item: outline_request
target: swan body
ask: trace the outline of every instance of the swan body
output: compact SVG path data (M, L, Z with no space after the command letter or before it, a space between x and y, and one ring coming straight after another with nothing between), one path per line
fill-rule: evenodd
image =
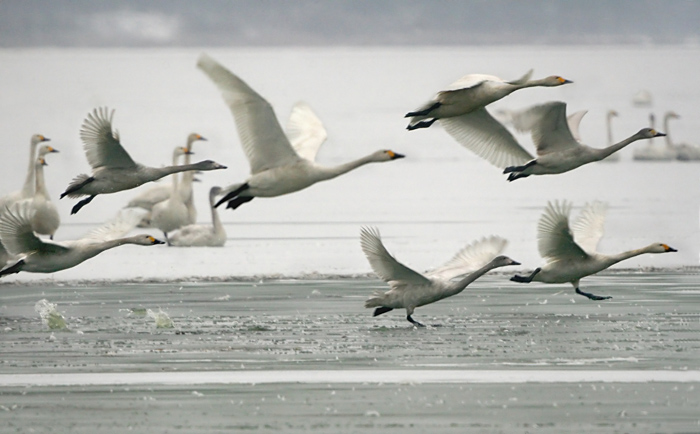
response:
M490 270L499 267L511 265L519 265L519 263L505 256L499 256L507 243L505 239L493 236L470 244L460 251L453 259L443 266L427 274L418 273L397 261L386 249L376 228L362 227L361 232L361 243L362 249L375 273L383 280L389 284L391 289L383 293L378 291L364 303L366 308L376 308L373 316L377 316L395 309L402 308L406 310L407 320L418 327L424 325L411 318L415 308L429 304L460 293L472 282ZM450 280L461 276L465 276L457 280Z
M30 140L30 147L29 164L26 177L22 189L6 195L0 198L0 210L4 209L5 206L9 206L13 203L17 201L30 198L34 195L35 189L35 166L37 155L37 148L40 143L51 140L40 134L34 134Z
M522 283L537 281L545 283L570 283L577 293L593 300L602 300L612 298L608 296L599 296L584 292L579 289L579 281L584 277L598 273L621 261L646 253L658 253L675 252L676 250L663 243L654 243L642 248L608 256L597 252L597 247L602 236L607 207L601 201L586 205L577 220L570 225L569 220L572 203L555 201L549 203L538 223L538 249L546 264L528 276L515 276L510 280Z
M209 200L212 217L212 225L198 225L192 224L182 227L169 238L170 245L181 247L220 247L225 246L227 235L218 215L215 205L215 198L221 191L221 187L215 186L210 189Z
M154 205L151 212L151 226L160 229L164 234L167 242L168 240L168 233L181 227L188 224L189 213L185 202L182 197L179 187L178 175L172 175L172 181L171 190L169 198ZM173 161L177 161L180 156L190 154L189 149L181 147L175 149L173 156Z
M77 240L58 243L41 240L33 233L31 220L33 216L33 211L29 202L19 202L4 210L0 215L0 239L9 253L15 257L0 272L0 277L20 271L38 273L51 273L73 267L109 249L125 244L148 245L162 244L164 243L148 235L139 235L123 238L113 238L117 225L108 225L91 232L87 237Z
M221 191L223 196L215 206L227 201L227 208L234 209L256 197L273 197L298 191L316 183L341 175L368 163L390 161L404 156L388 150L379 151L349 163L334 167L325 167L303 157L294 148L283 131L269 103L239 78L204 53L199 58L197 65L217 86L234 117L243 149L250 164L251 176L244 182L228 186Z
M145 166L135 162L131 158L121 145L118 133L112 129L112 120L115 110L110 111L105 108L98 108L88 115L81 128L81 135L88 161L92 168L92 176L83 174L76 177L60 197L72 197L90 196L74 206L70 213L74 214L100 194L107 194L134 188L147 182L151 182L171 174L193 170L204 171L222 169L227 167L209 160L189 165L169 166L157 168Z
M508 181L511 181L532 175L558 174L573 170L583 165L603 159L636 141L666 135L651 128L645 128L633 135L613 145L603 148L593 148L579 143L574 137L567 122L566 113L566 104L562 102L550 102L535 106L527 111L526 115L530 117L532 125L531 131L533 141L537 149L537 157L516 166L509 166L504 169L504 173L509 173ZM502 136L504 142L509 149L520 147L509 132Z
M411 117L407 130L412 130L429 127L436 121L466 115L478 109L482 109L489 104L501 99L513 92L520 89L539 86L552 87L573 82L558 76L552 76L537 80L530 80L532 69L519 79L509 82L492 75L480 74L472 74L466 75L450 85L448 89L439 92L432 100L415 110L406 114L405 117Z

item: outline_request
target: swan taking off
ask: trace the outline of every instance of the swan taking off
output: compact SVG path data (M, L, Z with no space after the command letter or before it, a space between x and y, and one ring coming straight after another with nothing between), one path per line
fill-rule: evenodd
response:
M215 198L221 191L221 187L215 186L210 189L209 200L212 217L212 225L200 225L192 224L181 228L168 239L171 246L186 247L200 246L215 247L221 247L225 245L227 235L221 222L217 211L214 206Z
M429 304L460 293L472 282L493 268L521 264L505 256L499 256L507 244L505 239L494 236L477 241L465 247L443 266L424 275L409 268L397 261L384 247L379 232L376 228L362 227L361 232L361 247L375 273L390 286L390 290L383 293L377 292L364 303L366 308L375 308L374 317L398 308L406 309L407 320L413 324L422 327L421 323L411 318L415 308ZM452 281L450 280L461 276L460 280Z
M492 140L472 150L497 166L506 159L500 155L507 155L514 158L522 158L521 164L505 167L504 173L509 173L508 182L532 175L556 174L567 172L583 165L603 159L636 141L666 135L651 128L645 128L633 135L613 145L603 148L592 148L578 142L571 132L566 115L566 104L562 102L550 102L532 107L522 115L528 119L533 141L537 150L537 158L533 158L517 143L512 135L486 113L491 120L495 131L500 131Z
M84 149L89 163L92 168L92 176L82 174L73 179L66 191L61 194L61 198L66 196L72 197L90 196L78 202L72 209L71 214L77 213L81 208L89 203L99 194L106 194L131 189L148 182L154 181L170 174L193 170L209 171L210 170L224 169L227 167L207 159L195 164L155 168L144 166L133 161L121 144L119 134L112 129L112 120L115 110L110 111L106 108L99 108L88 114L81 128L81 138L84 143Z
M430 127L435 121L450 118L466 116L476 111L483 110L485 106L505 97L518 89L541 86L548 87L559 86L573 82L558 76L552 76L537 80L530 80L533 71L531 70L518 80L507 82L496 76L481 74L470 74L464 76L450 85L448 89L439 92L432 100L415 110L406 114L405 117L412 117L406 129L411 130Z
M308 187L317 182L334 178L368 163L392 161L404 156L389 150L381 150L360 159L334 167L325 167L316 164L309 156L316 152L296 151L283 131L270 104L244 82L206 54L202 54L198 60L197 66L212 80L222 94L234 117L242 146L250 165L251 175L245 182L231 185L222 190L223 197L214 206L228 201L227 208L234 209L256 197L273 197L295 192ZM317 150L323 140L317 139L307 146ZM325 132L310 135L313 137L325 137ZM319 128L312 124L308 128Z
M595 274L621 261L646 253L657 253L676 252L676 250L663 243L654 243L640 249L632 250L613 255L606 255L596 252L598 244L602 236L607 206L600 202L586 204L579 217L569 226L569 218L572 205L566 201L560 202L549 202L538 224L538 250L545 262L543 266L534 270L529 276L514 276L510 280L521 283L529 283L533 280L546 283L570 283L575 289L576 293L593 300L601 300L613 298L609 296L599 296L579 290L579 281L584 277Z
M148 245L163 244L163 242L148 235L140 235L124 238L116 238L132 228L139 222L142 216L136 215L128 221L121 220L110 223L94 230L82 239L57 243L41 240L33 233L31 221L34 213L30 203L26 201L14 204L0 213L0 239L8 252L16 258L0 270L0 277L22 271L37 273L51 273L73 267L109 249L126 244Z

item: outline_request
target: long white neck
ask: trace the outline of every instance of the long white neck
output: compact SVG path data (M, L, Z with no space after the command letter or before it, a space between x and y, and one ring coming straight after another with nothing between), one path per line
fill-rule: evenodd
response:
M209 201L210 205L212 220L212 224L214 228L214 232L217 232L223 228L218 212L214 206L215 202L216 194L210 193Z
M596 160L601 160L618 151L628 145L634 142L643 138L639 133L637 133L613 145L600 149L596 150Z
M667 148L672 149L674 148L674 145L672 141L670 133L669 122L671 118L667 113L664 118L664 131L666 135L665 137L665 141Z
M604 256L606 264L605 268L609 267L624 260L632 258L646 253L650 253L650 246L641 248L627 251L623 252L613 255L606 255Z
M36 184L35 196L42 196L46 199L49 200L49 194L46 188L43 165L38 163L35 166L35 186Z
M373 153L362 158L332 167L326 167L316 166L319 167L319 180L324 180L331 179L351 171L366 164L371 163L375 161Z
M454 295L459 293L463 291L466 287L477 279L485 274L489 271L497 267L493 260L479 269L466 276L462 279L454 283L452 287L449 295Z
M213 170L210 168L205 168L200 165L203 162L195 163L194 164L169 166L157 168L152 167L148 168L144 167L144 170L147 170L149 174L153 174L153 179L157 179L176 173L184 172L192 170Z
M613 144L612 121L613 115L612 113L608 113L606 121L607 127L607 143L608 147L613 145Z
M30 162L24 184L22 190L22 196L25 198L31 197L35 191L35 180L36 158L36 153L38 142L32 139L30 147L30 153L29 158Z

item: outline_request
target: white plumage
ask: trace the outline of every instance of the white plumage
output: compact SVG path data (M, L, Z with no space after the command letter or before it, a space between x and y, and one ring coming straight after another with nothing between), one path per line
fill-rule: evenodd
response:
M214 206L215 198L221 191L221 187L215 186L210 189L209 198L212 220L212 225L199 225L193 224L182 227L169 238L170 245L181 247L198 247L202 246L215 247L225 246L227 235L218 215L216 208Z

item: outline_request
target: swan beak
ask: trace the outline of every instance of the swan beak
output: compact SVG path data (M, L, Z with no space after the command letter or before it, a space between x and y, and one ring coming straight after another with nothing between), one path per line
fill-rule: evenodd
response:
M56 149L52 147L48 147L48 152L53 153L59 153L59 150Z
M393 152L394 151L387 151L387 153L393 161L395 159L405 158L405 155Z
M186 155L194 155L194 151L193 153L189 148L185 148L184 153Z
M165 242L157 239L153 237L149 237L151 238L151 243L154 245L161 244L165 244Z
M197 140L203 141L207 141L208 140L204 137L200 135L197 135Z
M42 166L48 166L48 165L45 160L46 159L41 158L39 161Z
M52 140L42 135L41 137L40 135L40 141L43 142L44 142Z
M227 166L220 164L217 163L216 165L216 169L227 169Z
M666 136L666 134L661 132L656 131L654 135L654 137L657 137Z
M521 265L521 263L516 261L512 260L510 265Z
M669 246L664 244L663 246L665 250L665 252L677 252L677 249L675 249Z

